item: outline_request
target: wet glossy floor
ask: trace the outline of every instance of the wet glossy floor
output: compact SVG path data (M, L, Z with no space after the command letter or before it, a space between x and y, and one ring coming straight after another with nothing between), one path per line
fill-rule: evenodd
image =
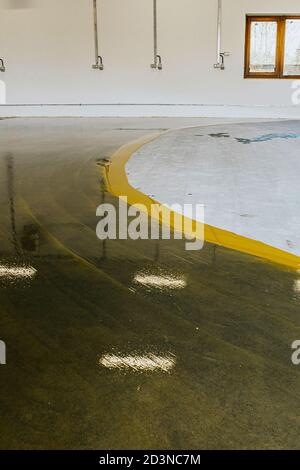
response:
M165 448L299 448L300 418L300 369L291 364L291 343L300 337L300 278L296 273L245 255L207 244L201 252L186 252L181 241L109 241L105 245L96 238L96 207L103 201L117 203L102 184L101 163L123 144L158 129L189 124L171 120L31 119L0 121L1 148L0 153L0 338L7 344L7 365L0 367L0 449ZM149 357L159 366L164 359L164 367L149 367ZM117 361L116 368L111 368L112 360Z

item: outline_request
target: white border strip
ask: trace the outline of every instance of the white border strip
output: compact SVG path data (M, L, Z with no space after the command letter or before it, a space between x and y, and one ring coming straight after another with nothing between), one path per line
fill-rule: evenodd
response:
M219 117L242 118L267 118L300 119L300 106L295 105L291 106L263 106L229 105L189 104L112 104L40 104L0 105L0 117Z

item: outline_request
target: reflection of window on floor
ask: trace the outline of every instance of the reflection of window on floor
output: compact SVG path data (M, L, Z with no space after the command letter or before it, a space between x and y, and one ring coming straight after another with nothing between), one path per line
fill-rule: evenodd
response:
M277 16L269 17L258 17L248 16L246 28L245 63L245 77L262 78L300 78L300 16L290 17L281 17Z

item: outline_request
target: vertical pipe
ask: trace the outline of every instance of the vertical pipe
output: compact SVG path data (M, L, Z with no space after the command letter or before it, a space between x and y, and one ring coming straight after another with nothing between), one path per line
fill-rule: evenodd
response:
M158 48L157 43L157 0L153 0L153 25L154 43L154 62L156 65L157 61Z
M158 40L157 19L157 0L153 0L153 31L154 51L154 61L151 65L151 68L156 68L154 69L162 70L162 64L161 57L158 53Z
M217 29L217 59L216 63L219 64L220 64L221 51L222 31L222 0L218 0L218 10Z
M99 51L98 32L98 19L97 4L97 0L93 0L93 5L94 23L94 32L95 50L95 63L96 65L98 61Z
M218 6L217 27L217 53L216 51L217 57L217 61L214 65L215 70L216 69L225 70L225 57L228 57L230 54L227 52L223 52L222 49L222 0L218 0Z
M98 17L97 4L97 0L93 0L93 8L94 28L94 34L95 54L95 64L91 67L94 69L102 70L104 69L102 57L99 54L99 49L98 28Z

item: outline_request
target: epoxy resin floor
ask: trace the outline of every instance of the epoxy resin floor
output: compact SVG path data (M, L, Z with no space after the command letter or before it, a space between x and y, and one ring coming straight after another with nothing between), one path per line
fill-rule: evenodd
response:
M13 119L0 121L0 339L7 345L7 365L0 367L0 449L72 449L137 448L152 449L209 448L299 448L300 420L300 369L291 364L291 343L300 337L300 284L297 272L242 254L208 244L200 252L186 252L181 241L110 241L104 244L96 238L96 208L102 201L118 203L107 191L101 178L102 164L121 145L157 130L194 124L201 125L201 120L49 119ZM169 358L169 367L140 370L107 367L109 358Z

